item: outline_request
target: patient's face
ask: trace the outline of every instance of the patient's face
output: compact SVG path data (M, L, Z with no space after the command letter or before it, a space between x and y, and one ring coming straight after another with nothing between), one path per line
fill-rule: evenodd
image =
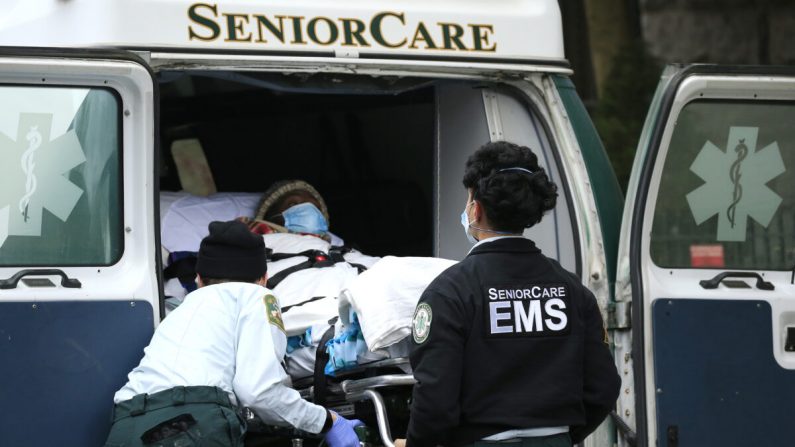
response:
M271 216L279 214L292 207L299 204L308 202L314 205L319 209L321 209L319 202L309 193L305 191L296 191L288 194L281 198L272 208L269 213Z

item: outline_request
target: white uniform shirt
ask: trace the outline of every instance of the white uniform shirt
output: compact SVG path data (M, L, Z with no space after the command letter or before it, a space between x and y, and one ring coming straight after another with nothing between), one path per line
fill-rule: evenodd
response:
M243 283L226 283L202 288L188 295L182 305L169 314L156 330L141 362L128 376L129 382L115 394L114 401L118 403L141 393L153 393L177 386L216 386L227 392L234 403L251 408L265 423L294 427L312 433L320 433L326 419L326 410L322 407L303 400L297 391L284 384L288 378L281 365L286 350L286 338L277 304L269 306L265 298L273 292L259 285Z

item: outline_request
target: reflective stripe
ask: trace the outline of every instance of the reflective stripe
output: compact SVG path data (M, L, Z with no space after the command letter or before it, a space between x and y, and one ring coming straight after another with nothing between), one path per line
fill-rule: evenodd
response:
M499 433L483 438L483 441L498 441L513 440L517 438L542 437L565 433L569 433L569 427L565 426L558 427L544 427L524 429L519 429L511 430Z

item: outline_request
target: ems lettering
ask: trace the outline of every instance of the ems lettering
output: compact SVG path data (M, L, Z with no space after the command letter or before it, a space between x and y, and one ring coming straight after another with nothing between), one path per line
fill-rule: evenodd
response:
M552 335L560 335L568 332L569 312L566 287L559 285L531 285L522 287L487 287L488 304L488 327L489 335L503 336Z
M245 13L237 11L223 11L215 3L194 3L188 9L188 40L208 42L218 41L267 45L301 45L312 44L324 46L357 47L379 47L384 49L437 50L461 52L497 52L494 26L489 24L462 24L445 22L427 23L420 21L412 21L404 12L394 11L377 12L370 17L355 18L347 17L309 17L267 13Z
M555 298L547 301L544 305L546 313L550 318L544 320L548 328L554 331L562 331L568 326L568 318L565 312L566 306L562 299Z

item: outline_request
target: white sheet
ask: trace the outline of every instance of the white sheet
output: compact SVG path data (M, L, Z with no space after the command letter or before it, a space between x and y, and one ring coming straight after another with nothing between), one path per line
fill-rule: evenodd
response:
M161 246L170 252L181 251L198 251L201 240L209 234L208 226L211 221L229 221L241 216L252 217L258 204L262 197L262 193L220 193L206 197L200 197L181 192L179 193L161 193Z
M387 256L377 262L365 272L353 279L341 295L339 303L339 314L345 323L350 307L357 313L365 340L370 351L377 351L400 341L411 333L411 323L416 305L425 288L443 271L457 262L441 258L419 257L399 257Z
M286 354L285 359L285 369L292 379L295 380L313 375L317 346L312 346L310 347L302 347L297 349L290 353Z
M315 301L298 306L283 311L282 315L286 333L288 337L301 334L305 332L307 328L317 324L326 323L332 319L337 315L338 301L336 296L327 296ZM295 296L285 295L281 292L277 291L279 287L274 292L277 297L281 296L285 297L295 298ZM282 304L282 308L287 307Z

